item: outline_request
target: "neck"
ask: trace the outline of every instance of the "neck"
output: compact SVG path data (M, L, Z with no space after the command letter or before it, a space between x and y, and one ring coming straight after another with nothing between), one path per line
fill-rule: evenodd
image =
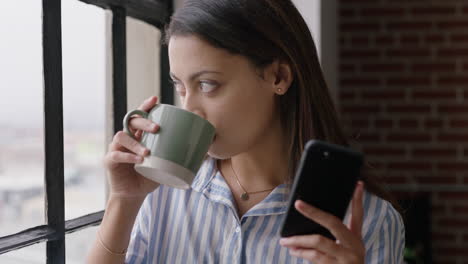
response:
M238 155L231 157L231 161L227 160L225 162L227 168L231 169L229 162L231 162L236 175L243 186L250 192L273 188L285 182L287 178L288 168L288 157L286 144L278 123L277 128L269 131L262 139L262 140L247 151Z

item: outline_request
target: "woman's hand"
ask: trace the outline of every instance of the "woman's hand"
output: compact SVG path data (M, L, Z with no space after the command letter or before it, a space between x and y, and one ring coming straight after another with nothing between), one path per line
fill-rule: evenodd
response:
M363 195L363 182L360 181L356 187L352 201L352 213L349 227L343 224L341 220L333 215L320 210L302 201L298 200L295 202L295 206L298 211L306 217L320 224L329 230L337 240L337 242L320 235L310 235L294 236L280 239L281 245L290 249L290 255L314 262L314 264L344 263L349 264L363 264L365 259L365 249L361 234L363 218L363 209L362 205Z
M150 151L140 144L139 141L142 136L143 132L155 133L159 130L159 126L147 119L138 117L133 117L129 123L129 127L133 134L135 139L131 137L121 130L115 135L112 142L109 146L109 150L104 159L104 163L109 173L110 181L110 196L113 197L129 199L127 198L143 198L160 185L144 177L135 171L134 165L143 162L143 158L149 155ZM143 111L148 112L156 105L158 98L154 96L145 100L138 109Z

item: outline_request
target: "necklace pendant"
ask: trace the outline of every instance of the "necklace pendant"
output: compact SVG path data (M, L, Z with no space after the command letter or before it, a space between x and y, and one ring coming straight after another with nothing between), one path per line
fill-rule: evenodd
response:
M241 194L240 198L245 201L249 200L249 196L248 193L245 192Z

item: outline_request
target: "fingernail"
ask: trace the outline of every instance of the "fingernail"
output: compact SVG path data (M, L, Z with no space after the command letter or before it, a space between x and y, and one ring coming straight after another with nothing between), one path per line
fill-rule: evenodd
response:
M141 150L141 154L144 156L148 155L149 151L149 150L144 148L144 149Z
M299 254L298 255L299 251L294 249L290 249L289 251L290 255L294 256L298 256Z
M291 240L287 238L281 238L279 242L281 244L279 245L284 245L289 244L287 243Z
M297 207L302 207L302 205L303 205L301 200L296 200L295 205Z
M363 188L364 185L362 181L358 181L358 186L359 188Z
M152 131L156 131L159 127L160 126L156 124L152 124Z

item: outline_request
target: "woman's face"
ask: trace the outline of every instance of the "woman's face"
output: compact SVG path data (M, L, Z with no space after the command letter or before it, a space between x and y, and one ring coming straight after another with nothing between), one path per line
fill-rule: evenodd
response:
M209 150L211 156L221 159L225 159L249 150L263 138L274 128L278 128L279 116L275 108L275 89L272 85L273 81L268 77L262 78L260 71L255 69L245 57L231 54L225 50L216 48L196 36L172 36L169 45L169 56L171 72L171 77L174 82L174 87L179 95L182 107L203 117L212 123L216 128L216 134L215 139Z

